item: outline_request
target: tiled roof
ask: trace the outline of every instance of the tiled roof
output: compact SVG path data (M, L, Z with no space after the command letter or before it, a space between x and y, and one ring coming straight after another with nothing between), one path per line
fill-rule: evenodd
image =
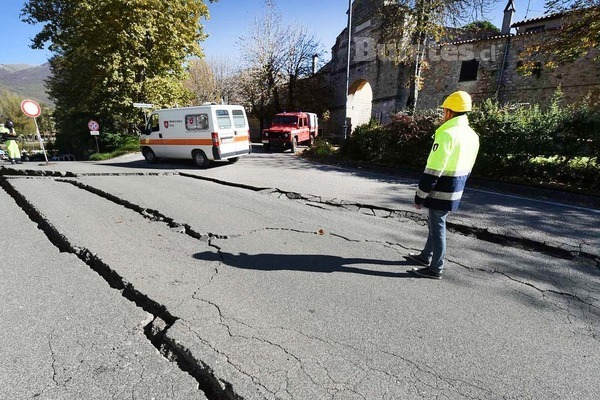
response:
M515 22L515 23L510 26L512 27L516 27L521 26L527 24L545 21L555 19L557 19L562 17L567 13L563 12L559 12L557 13L556 13L545 15L539 17L531 18L521 21Z
M454 45L470 43L489 40L504 38L515 36L512 34L497 34L499 35L495 35L481 38L477 38L461 40L446 42L440 42L439 45L446 45L450 44Z
M458 45L483 41L499 39L506 38L515 37L519 37L538 34L540 32L522 32L524 33L510 34L501 34L493 36L482 38L478 38L466 40L462 40L449 42L440 42L436 44L437 46L454 45Z

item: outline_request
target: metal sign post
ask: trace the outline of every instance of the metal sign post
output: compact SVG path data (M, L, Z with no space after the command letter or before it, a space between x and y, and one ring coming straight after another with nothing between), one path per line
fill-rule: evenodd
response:
M49 164L45 148L39 129L36 118L41 115L41 108L35 101L28 99L21 101L21 109L23 113L29 117L33 118L36 129L36 134L43 152L47 166Z
M97 149L97 153L100 153L98 139L99 134L100 134L99 130L100 128L99 123L93 120L90 120L87 125L90 131L90 135L94 136L96 144Z

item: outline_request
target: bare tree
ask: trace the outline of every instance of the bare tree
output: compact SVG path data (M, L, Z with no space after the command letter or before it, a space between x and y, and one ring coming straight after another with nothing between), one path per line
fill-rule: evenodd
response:
M288 29L287 40L287 50L284 55L283 64L284 69L289 79L288 84L288 107L292 109L295 107L295 92L298 79L305 77L310 75L312 68L312 57L321 55L323 51L319 42L316 38L314 34L310 34L304 26L297 25Z
M189 62L188 69L188 76L185 82L185 87L193 93L198 104L209 102L218 101L217 85L216 85L214 72L209 64L204 59L194 59Z
M221 56L207 59L208 64L211 66L216 90L219 100L228 103L239 103L237 96L240 92L237 90L236 76L239 72L236 67L238 63L233 61L231 57L227 56Z
M280 109L281 105L278 90L282 80L281 72L284 64L284 57L286 50L286 44L289 33L287 29L280 24L281 19L275 8L275 2L272 0L265 0L265 13L260 17L255 18L252 23L248 35L240 37L240 43L243 59L249 67L249 70L257 81L264 82L272 98L275 108Z
M422 72L426 65L425 56L428 42L440 40L445 34L447 27L457 27L478 19L485 14L489 7L496 0L383 0L379 12L382 39L386 46L386 51L395 56L395 61L409 68L410 74L410 92L406 106L410 109L415 110L417 105L419 91L422 84Z

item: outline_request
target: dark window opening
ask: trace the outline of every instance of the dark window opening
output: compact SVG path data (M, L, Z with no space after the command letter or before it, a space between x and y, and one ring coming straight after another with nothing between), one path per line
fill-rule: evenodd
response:
M544 32L546 29L545 30L545 25L539 25L541 26L537 26L526 28L525 32L528 33Z
M532 75L539 79L541 75L542 69L542 63L540 62L536 62L534 67L532 71Z
M459 82L468 81L472 81L477 80L477 78L479 63L480 62L475 59L471 60L462 62L459 80Z

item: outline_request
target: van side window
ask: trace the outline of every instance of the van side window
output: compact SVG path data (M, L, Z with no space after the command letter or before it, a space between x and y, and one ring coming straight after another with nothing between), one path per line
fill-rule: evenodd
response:
M156 132L160 130L159 123L159 115L157 114L152 114L149 121L148 122L148 130L152 132Z
M244 117L244 114L242 110L232 110L233 120L235 128L245 128L246 126L246 121Z
M231 120L229 116L229 112L226 110L216 110L217 121L219 129L227 129L232 127L232 125Z
M208 114L197 114L195 115L186 115L185 119L186 121L186 130L209 130Z

